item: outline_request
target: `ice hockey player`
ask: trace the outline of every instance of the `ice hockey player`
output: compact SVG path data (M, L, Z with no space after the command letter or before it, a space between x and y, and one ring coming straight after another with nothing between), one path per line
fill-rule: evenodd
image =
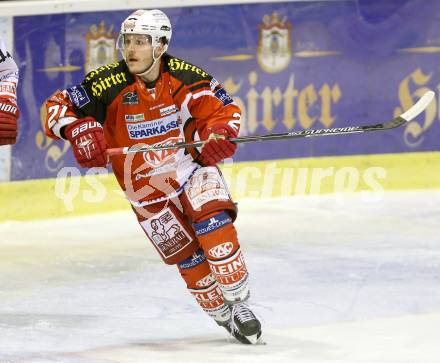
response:
M120 62L103 66L89 73L82 83L56 93L46 102L47 112L46 132L51 137L69 140L78 163L83 167L105 167L107 163L106 149L141 144L173 144L180 141L209 140L202 149L179 149L112 156L111 161L114 173L147 236L167 264L176 264L189 290L204 311L242 343L256 344L261 335L261 324L247 304L249 296L249 276L233 223L238 212L231 198L224 180L216 164L235 153L237 147L225 138L238 136L240 124L240 110L219 82L201 68L166 53L172 34L171 22L161 10L136 10L123 21L118 42L123 58Z
M17 66L9 52L8 52L2 39L0 37L0 145L15 144L17 137L17 120L19 116L19 110L17 104L17 96L16 89L18 82L18 70Z

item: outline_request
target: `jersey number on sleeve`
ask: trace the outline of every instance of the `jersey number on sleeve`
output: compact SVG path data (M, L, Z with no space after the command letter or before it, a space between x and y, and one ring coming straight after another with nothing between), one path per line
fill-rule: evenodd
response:
M62 106L58 105L55 105L48 107L49 116L48 119L48 126L50 130L58 120L60 118L64 117L68 107L64 105Z

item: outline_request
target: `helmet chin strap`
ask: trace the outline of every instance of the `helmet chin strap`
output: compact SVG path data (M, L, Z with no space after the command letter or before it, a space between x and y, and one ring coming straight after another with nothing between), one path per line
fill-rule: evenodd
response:
M150 73L156 63L165 52L167 50L165 49L156 59L155 55L155 51L158 47L159 46L155 46L152 51L152 55L153 61L152 63L147 69L140 73L135 74L140 77L144 77Z

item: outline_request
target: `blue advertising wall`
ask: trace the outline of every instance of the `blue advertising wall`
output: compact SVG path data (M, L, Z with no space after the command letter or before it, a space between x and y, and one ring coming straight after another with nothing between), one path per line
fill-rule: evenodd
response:
M306 129L350 126L380 122L391 118L413 105L422 94L429 89L439 92L440 73L440 2L433 0L403 0L399 1L346 1L304 2L176 8L165 9L173 25L173 37L168 52L203 68L222 82L243 110L242 136ZM60 167L76 165L67 142L51 140L44 135L42 104L54 91L81 82L87 72L96 67L120 59L113 46L121 23L130 11L14 17L15 56L21 72L19 102L22 113L19 141L13 149L12 180L55 177ZM353 135L240 145L234 161L267 160L300 157L415 152L439 150L440 128L440 115L437 98L418 120L400 129L364 135Z

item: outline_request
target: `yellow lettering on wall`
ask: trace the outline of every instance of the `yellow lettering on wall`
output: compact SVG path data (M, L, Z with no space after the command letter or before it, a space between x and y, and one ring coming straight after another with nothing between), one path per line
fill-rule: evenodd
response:
M242 110L242 133L255 133L258 127L262 126L268 131L272 131L279 121L283 124L288 131L293 130L298 120L301 127L305 129L310 129L318 121L326 127L331 127L335 120L335 116L332 113L332 107L340 101L342 93L338 84L329 85L328 83L324 83L318 91L314 84L308 84L304 89L299 89L295 88L295 79L293 74L289 75L287 87L284 90L279 87L272 88L268 85L258 84L258 74L255 70L248 73L248 89L242 82L236 83L232 77L227 78L224 84L225 88ZM246 104L235 94L240 91L246 96ZM277 119L274 115L277 115L282 113L282 120Z
M338 103L341 97L341 92L338 84L334 85L330 90L330 87L326 82L321 88L319 92L321 99L321 111L320 120L321 124L325 126L326 128L330 128L333 123L334 123L335 119L331 114L331 107L332 103Z
M287 129L290 130L295 126L296 122L294 115L294 101L298 94L298 90L294 86L294 77L292 74L289 78L289 81L283 97L284 97L284 118L283 122Z
M305 129L311 128L315 122L317 118L316 116L312 117L309 114L309 110L315 103L318 99L315 89L313 84L309 84L300 92L298 102L298 113L300 125Z
M263 101L263 118L262 123L266 130L271 131L274 127L276 123L272 116L272 93L271 89L267 86L268 87L265 87L261 95L261 97Z
M232 77L228 77L223 83L223 85L226 91L230 94L234 101L242 111L241 116L241 133L247 134L247 112L246 107L243 101L240 97L234 95L240 91L242 84L242 82L235 83Z
M418 68L402 80L399 85L398 94L401 107L397 107L394 111L394 116L396 117L414 105L418 99L425 93L430 90L428 87L420 87L411 92L415 85L418 86L424 86L428 83L432 76L432 73L426 74L419 68ZM411 147L416 147L422 143L424 138L423 135L432 126L436 113L436 101L434 100L428 107L425 112L425 119L423 123L420 123L416 120L409 123L404 130L404 140L406 144ZM420 115L418 119L423 118Z
M248 77L250 86L251 86L246 96L247 96L247 125L249 132L254 133L258 126L257 115L257 106L259 95L254 86L256 85L258 78L257 72L254 71L250 72Z

